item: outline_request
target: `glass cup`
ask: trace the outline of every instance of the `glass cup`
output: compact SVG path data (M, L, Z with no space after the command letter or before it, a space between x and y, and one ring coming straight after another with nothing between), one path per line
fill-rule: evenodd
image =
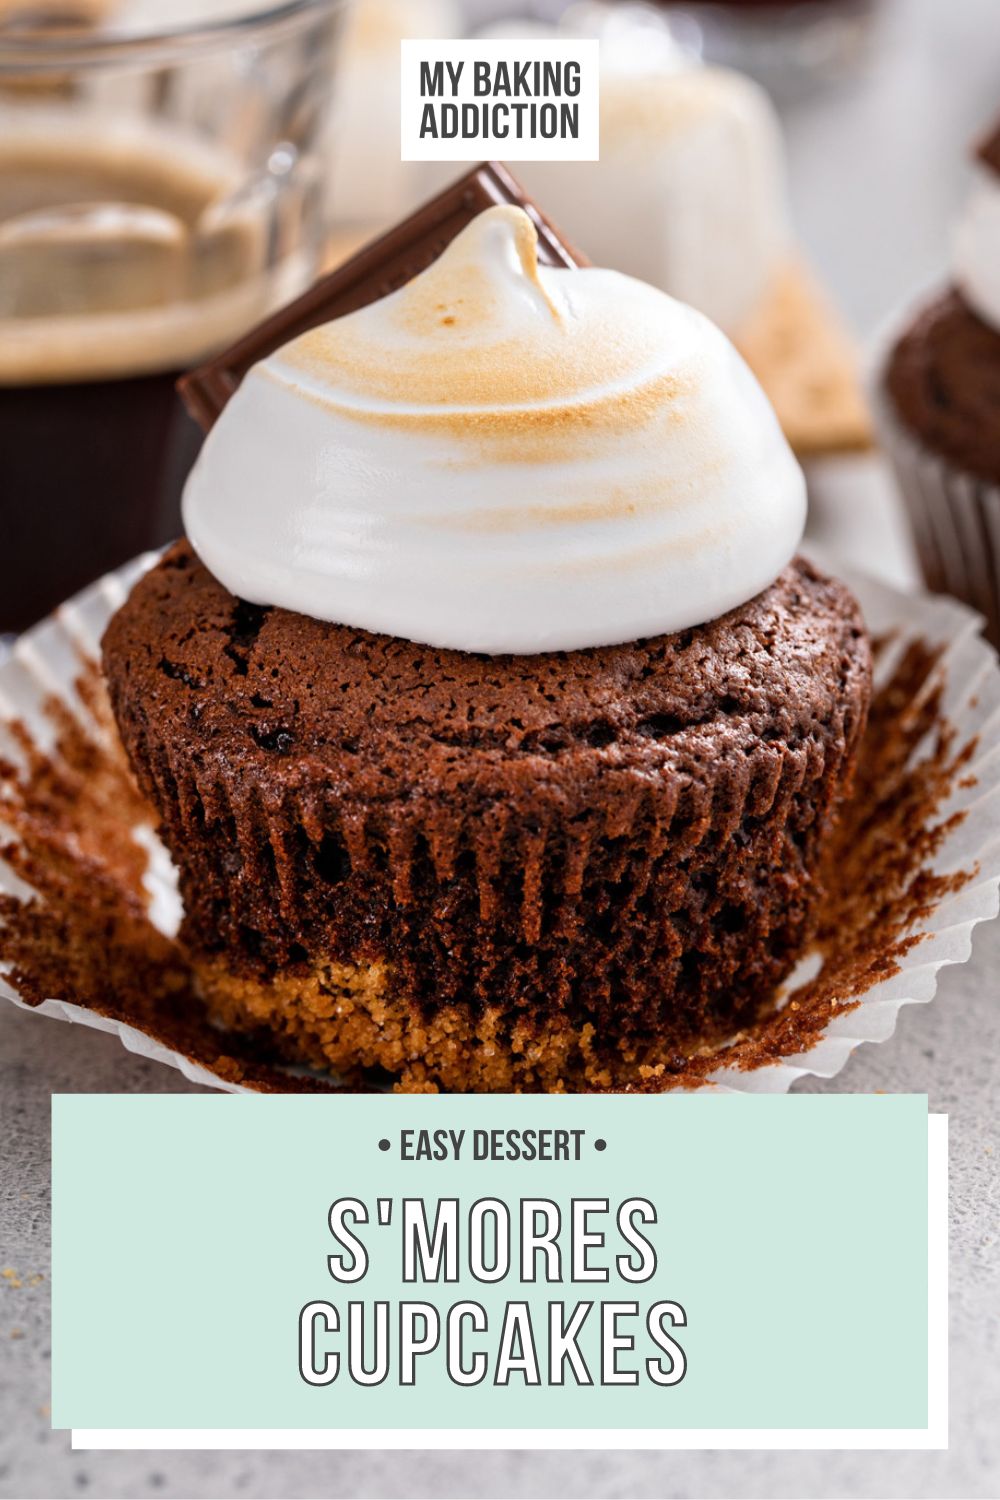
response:
M134 554L179 534L179 494L201 438L174 394L177 375L231 342L313 279L323 248L333 60L344 0L295 0L228 10L220 19L157 32L127 28L128 5L114 30L65 25L66 1L58 24L0 24L0 632L22 629L84 584Z

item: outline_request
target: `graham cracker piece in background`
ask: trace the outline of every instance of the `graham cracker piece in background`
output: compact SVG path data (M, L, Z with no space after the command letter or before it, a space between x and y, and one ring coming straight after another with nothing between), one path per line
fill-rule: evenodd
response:
M779 272L770 292L734 341L755 373L773 405L790 444L800 458L868 450L873 444L871 424L862 391L857 349L812 272L802 260L794 257Z
M347 226L341 225L329 233L322 248L319 269L321 274L326 274L337 269L377 236L378 230L371 227Z

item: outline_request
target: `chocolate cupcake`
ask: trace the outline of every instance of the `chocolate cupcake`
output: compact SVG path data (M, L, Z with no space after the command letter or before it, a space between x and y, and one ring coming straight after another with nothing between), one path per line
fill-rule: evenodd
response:
M907 507L926 584L935 591L950 593L972 605L984 616L989 640L1000 646L1000 124L976 152L976 185L955 240L955 284L924 305L895 340L879 378L877 419Z
M185 498L189 536L139 583L105 634L104 665L123 742L180 871L186 942L213 1014L290 1059L416 1089L574 1089L620 1087L661 1075L752 1017L800 955L816 911L818 862L863 731L870 686L869 644L850 593L793 556L803 521L803 478L757 385L721 334L691 309L614 272L540 269L530 219L504 207L478 217L433 266L399 292L293 342L250 372L209 437Z

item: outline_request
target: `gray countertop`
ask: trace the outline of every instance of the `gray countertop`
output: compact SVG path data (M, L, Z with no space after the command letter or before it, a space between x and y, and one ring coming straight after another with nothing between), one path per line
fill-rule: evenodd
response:
M927 1091L931 1108L951 1116L951 1446L943 1453L611 1453L587 1454L224 1453L72 1454L66 1434L49 1429L49 1097L54 1091L178 1091L179 1076L127 1053L110 1037L0 1006L0 1264L17 1274L0 1280L0 1494L10 1496L449 1496L904 1497L993 1497L1000 1493L1000 1176L997 1165L1000 1070L1000 922L978 930L970 962L945 972L933 1004L905 1009L895 1038L860 1050L833 1084L807 1081L809 1090ZM966 142L1000 105L1000 6L992 0L885 0L880 42L867 72L834 92L819 92L786 113L795 213L807 251L862 336L946 266L948 228L967 181L961 164ZM848 468L820 488L819 532L858 563L906 577L906 554L888 492L877 473Z

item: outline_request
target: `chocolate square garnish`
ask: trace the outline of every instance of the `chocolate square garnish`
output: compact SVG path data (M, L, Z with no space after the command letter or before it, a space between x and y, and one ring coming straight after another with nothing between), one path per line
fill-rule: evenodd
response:
M507 204L523 208L533 220L538 234L538 258L542 264L573 268L588 264L533 203L507 169L497 162L486 162L473 169L389 231L366 246L217 357L181 379L177 386L189 411L207 432L251 366L302 333L382 298L426 269L469 222L487 208Z

